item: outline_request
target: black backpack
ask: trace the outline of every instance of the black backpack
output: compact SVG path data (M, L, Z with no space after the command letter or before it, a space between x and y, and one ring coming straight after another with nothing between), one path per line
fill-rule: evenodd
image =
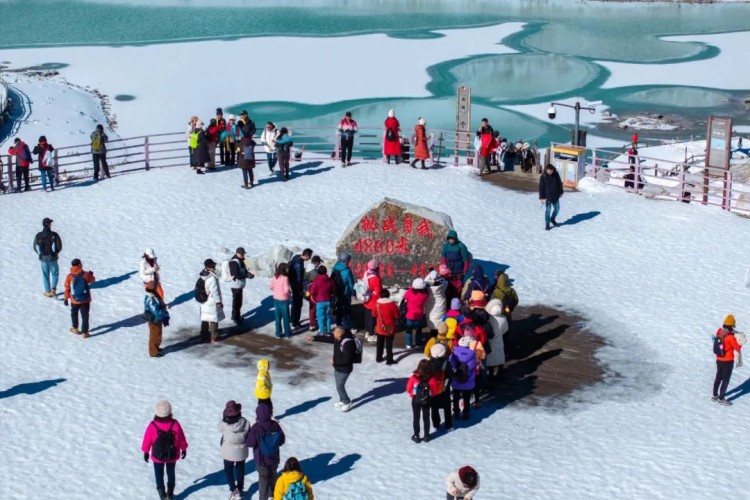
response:
M174 424L174 420L172 420L169 429L165 431L161 430L152 420L152 425L156 428L158 435L152 446L152 458L162 462L176 461L178 453L175 441L175 436L172 431Z
M713 351L716 356L722 357L725 355L724 346L724 335L718 335L714 337L713 346Z
M430 406L431 402L431 397L429 389L429 383L423 381L418 384L416 390L415 399L419 405L423 407Z
M465 383L469 381L470 377L470 370L468 365L466 362L460 361L454 373L454 380L460 383Z
M396 135L393 130L389 128L386 133L386 139L389 141L395 141L396 139Z
M207 302L208 298L208 295L206 291L205 284L205 280L201 277L199 277L195 285L194 291L195 299L197 302L202 304Z

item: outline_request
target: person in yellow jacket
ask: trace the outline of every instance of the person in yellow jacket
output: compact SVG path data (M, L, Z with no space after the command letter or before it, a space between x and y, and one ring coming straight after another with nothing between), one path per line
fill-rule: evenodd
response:
M276 500L283 500L287 494L291 498L301 497L306 492L308 500L314 500L314 496L312 486L307 476L302 472L300 464L296 457L289 457L286 461L281 474L276 482L273 499Z
M256 380L255 391L255 395L257 398L259 403L267 404L271 405L272 386L272 382L269 369L270 370L269 362L266 358L258 360L257 364L258 374Z
M436 337L433 337L428 340L425 346L424 353L426 358L431 358L430 352L433 345L439 343L445 345L447 352L446 357L449 356L452 351L453 343L452 337L448 340L448 333L449 329L446 323L442 322L438 324L438 333ZM448 318L447 322L451 320L455 322L456 319Z

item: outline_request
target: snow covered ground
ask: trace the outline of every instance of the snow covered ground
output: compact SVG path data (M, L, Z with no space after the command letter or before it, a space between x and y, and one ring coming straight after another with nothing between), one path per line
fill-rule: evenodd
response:
M327 164L297 166L290 183L267 180L249 193L240 189L240 173L235 170L197 177L187 167L127 175L92 186L0 197L0 220L4 220L0 253L0 278L7 293L0 305L5 358L0 393L4 433L0 458L0 498L27 498L30 489L61 499L154 497L151 470L141 459L139 441L158 398L169 398L190 442L188 458L178 464L178 491L198 500L225 496L215 427L227 399L241 400L249 416L253 411L254 358L244 366L224 367L218 362L235 358L227 345L197 346L154 360L147 357L145 324L137 324L143 296L135 270L144 247L153 245L159 257L168 301L191 290L205 257L222 258L224 249L242 245L255 254L278 242L309 246L326 256L333 255L335 242L352 219L385 195L449 213L459 233L477 259L508 264L523 304L552 304L589 317L588 327L608 339L599 356L608 366L607 382L546 406L528 407L521 404L476 413L484 417L426 445L409 442L411 413L402 386L418 358L410 357L395 367L375 366L371 349L349 383L353 397L377 391L347 415L334 411L331 379L289 382L296 374L273 369L275 411L278 416L305 402L307 410L281 419L288 437L282 455L308 459L319 498L441 498L443 477L458 464L473 463L483 476L479 498L702 498L748 491L750 478L736 473L731 482L720 482L706 470L731 470L745 461L750 440L741 425L724 425L717 440L717 421L736 422L750 400L740 397L733 408L721 408L708 401L714 367L709 337L728 311L737 314L740 329L745 329L749 290L742 286L750 238L747 220L715 209L656 202L600 188L563 197L561 218L572 222L548 233L543 230L543 214L535 195L503 190L479 181L467 168L448 168L426 172L367 163L343 170ZM44 216L51 216L64 241L61 267L78 256L103 285L93 290L92 337L87 342L68 333L68 309L42 296L38 264L29 246ZM173 325L165 330L165 345L180 343L176 330L198 325L198 305L190 299L172 308ZM253 309L268 295L267 280L258 278L246 289L245 310ZM311 364L326 372L329 346L310 346L321 353ZM262 335L272 335L272 326L256 317L249 319ZM738 369L732 387L747 380L746 369ZM28 478L41 478L37 487Z

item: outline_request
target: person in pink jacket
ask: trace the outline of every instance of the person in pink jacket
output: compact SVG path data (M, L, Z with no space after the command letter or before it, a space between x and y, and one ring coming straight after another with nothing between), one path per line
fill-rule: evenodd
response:
M173 418L171 404L164 399L156 403L154 419L148 425L144 434L141 449L144 455L144 460L148 463L150 457L153 464L157 490L161 500L173 500L175 485L175 465L179 458L185 459L188 445L185 435L178 421ZM167 487L165 491L164 478L165 468L167 476Z
M424 324L424 308L429 296L424 280L420 278L413 279L411 288L406 292L402 300L405 304L406 308L406 312L405 316L406 322L406 347L409 348L416 346L423 346L422 331ZM416 336L413 340L412 333L416 329Z
M289 281L287 263L280 263L277 266L274 276L271 280L269 287L272 292L274 302L275 314L275 334L277 338L282 338L282 319L283 321L283 333L287 338L291 337L290 315L289 310L291 294L292 292Z

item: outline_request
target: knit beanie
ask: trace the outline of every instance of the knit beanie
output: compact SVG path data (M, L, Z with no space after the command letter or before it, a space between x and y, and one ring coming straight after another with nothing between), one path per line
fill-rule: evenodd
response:
M470 466L464 466L459 469L458 474L459 478L464 485L469 488L473 489L477 485L478 479L478 473Z
M157 417L164 418L169 417L172 413L172 408L170 402L166 400L161 400L156 403L155 408L155 413Z
M426 286L424 280L420 278L415 278L412 283L412 288L416 290L421 290L425 289Z
M723 324L725 326L729 326L733 327L736 326L736 322L734 317L731 313L725 317Z
M227 402L225 408L223 412L223 416L224 418L240 416L242 407L242 405L232 400Z
M461 308L461 300L458 298L453 298L451 301L451 309L454 310L460 310Z

